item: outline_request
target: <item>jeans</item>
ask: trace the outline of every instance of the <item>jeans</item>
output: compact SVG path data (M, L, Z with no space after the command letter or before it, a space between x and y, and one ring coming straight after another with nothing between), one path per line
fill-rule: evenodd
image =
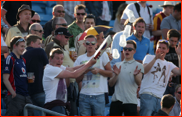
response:
M45 93L43 92L44 93L39 93L32 96L31 95L31 99L34 105L41 107L43 107L45 102ZM34 115L37 116L41 116L41 111L35 110L34 111Z
M151 116L158 112L159 109L161 109L161 107L160 103L161 99L153 96L149 94L140 94L140 116Z
M80 116L104 116L105 106L105 96L104 94L98 95L88 95L80 94L79 100L79 104Z

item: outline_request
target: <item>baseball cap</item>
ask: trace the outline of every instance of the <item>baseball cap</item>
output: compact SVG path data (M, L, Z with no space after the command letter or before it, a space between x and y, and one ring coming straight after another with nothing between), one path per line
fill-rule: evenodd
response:
M67 29L68 28L59 27L61 28L56 29L55 31L55 35L64 35L68 37L73 37L73 35L71 35Z

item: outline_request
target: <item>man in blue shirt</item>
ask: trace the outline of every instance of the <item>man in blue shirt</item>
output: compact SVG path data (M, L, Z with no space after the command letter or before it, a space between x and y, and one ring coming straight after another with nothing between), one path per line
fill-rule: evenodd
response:
M134 31L132 35L126 39L126 41L129 40L134 40L137 44L136 53L134 55L134 59L139 62L142 63L143 59L144 59L145 55L149 53L150 44L150 40L147 38L143 36L144 32L145 32L146 24L144 20L142 20L144 19L140 17L138 18L137 18L133 24L133 29ZM121 52L122 50L124 48L121 48ZM123 52L122 55L123 57Z
M32 103L30 99L30 97L28 93L28 84L26 68L25 64L25 60L22 56L22 54L25 48L25 41L22 37L18 36L16 36L12 38L10 42L10 46L12 51L8 57L7 57L5 62L4 63L3 79L4 83L8 90L8 93L6 97L5 98L5 102L7 107L6 116L23 116L23 112L24 106L28 103ZM32 111L31 109L28 113L29 115L33 115Z
M42 82L44 66L47 64L48 64L48 60L47 56L45 52L41 47L41 43L42 37L41 39L38 35L30 34L27 37L27 47L25 53L24 52L23 56L26 60L26 64L27 72L33 72L35 76L35 80L34 83L29 83L28 86L28 90L32 100L33 104L37 106L43 107L43 106L45 102L45 94L43 89ZM37 115L41 116L41 113L34 111L34 114Z

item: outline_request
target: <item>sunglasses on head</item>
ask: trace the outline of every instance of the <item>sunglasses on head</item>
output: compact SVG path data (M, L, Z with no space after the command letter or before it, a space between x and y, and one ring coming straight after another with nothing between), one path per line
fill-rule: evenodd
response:
M42 21L38 20L30 20L34 23L36 22L39 23Z
M168 43L168 40L162 39L160 39L159 42L164 42Z
M176 92L179 94L181 94L181 92Z
M124 51L128 51L126 50L131 51L135 49L131 48L124 47L124 49L123 47Z
M55 24L58 25L65 26L66 28L67 24L65 23L61 24Z
M25 42L25 40L21 38L19 39L14 43L17 44L19 42Z
M81 15L84 16L86 14L84 13L77 13L77 15Z
M86 41L86 45L91 45L89 44L94 45L97 43L95 41L89 42L90 41Z
M41 33L45 31L42 30L33 30L38 32Z
M57 12L60 13L65 13L65 11L58 10Z

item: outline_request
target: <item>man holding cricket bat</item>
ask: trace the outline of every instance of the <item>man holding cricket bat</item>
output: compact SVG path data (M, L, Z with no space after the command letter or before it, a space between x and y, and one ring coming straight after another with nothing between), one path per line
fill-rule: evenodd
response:
M90 115L97 116L104 116L105 106L105 98L104 93L107 92L108 92L107 77L112 77L112 72L109 60L108 55L104 52L97 61L95 65L94 65L83 74L75 80L79 83L82 82L82 85L80 93L79 101L79 105L80 115L83 116L92 116ZM78 57L74 64L74 66L76 66L82 64L83 64L91 59L96 51L96 39L93 35L89 35L84 38L85 42L84 43L85 48L86 46L87 53L84 54Z

